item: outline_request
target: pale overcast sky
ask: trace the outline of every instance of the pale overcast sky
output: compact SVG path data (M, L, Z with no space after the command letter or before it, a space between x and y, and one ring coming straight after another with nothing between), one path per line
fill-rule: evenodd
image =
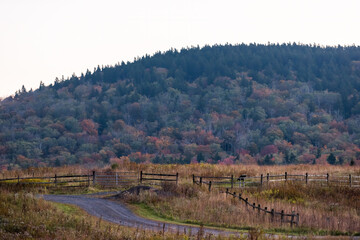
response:
M179 49L183 47L208 44L267 43L282 43L295 42L325 45L360 45L360 33L358 29L360 21L360 1L356 0L333 1L329 0L224 0L220 1L204 0L134 0L130 1L106 0L0 0L0 98L12 94L23 85L28 89L38 87L41 80L47 85L54 82L55 77L70 76L74 73L78 75L88 69L92 70L98 65L111 65L123 61L132 61L135 57L175 48Z

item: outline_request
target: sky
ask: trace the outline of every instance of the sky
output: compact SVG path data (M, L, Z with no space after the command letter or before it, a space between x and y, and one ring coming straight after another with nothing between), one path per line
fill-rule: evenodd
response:
M261 43L295 43L327 45L360 45L360 32L358 28L360 21L360 1L356 0L333 1L329 0L217 0L134 0L128 1L114 0L0 0L0 98L12 95L24 85L28 89L38 89L41 80L46 85L53 83L56 77L69 77L73 74L79 75L88 69L92 71L98 65L113 65L122 61L132 61L137 57L173 48L180 49L186 47L220 44Z

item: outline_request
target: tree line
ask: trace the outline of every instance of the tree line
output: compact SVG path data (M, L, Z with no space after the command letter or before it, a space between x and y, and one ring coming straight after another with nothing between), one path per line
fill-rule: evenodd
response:
M275 164L310 163L355 164L360 157L360 95L360 48L355 46L324 47L294 44L249 44L197 47L178 50L174 49L135 59L130 63L120 63L113 66L99 66L92 71L65 79L57 79L49 87L41 83L38 89L27 91L24 87L13 96L2 100L0 106L0 165L4 168L73 164L103 164L125 161L164 163L178 163L205 162L225 164L242 163Z

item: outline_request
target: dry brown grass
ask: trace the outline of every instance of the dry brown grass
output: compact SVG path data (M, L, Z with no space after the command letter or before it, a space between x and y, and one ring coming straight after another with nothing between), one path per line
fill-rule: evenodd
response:
M290 174L302 174L306 173L313 174L348 175L349 174L360 175L360 166L305 165L269 166L247 165L234 165L230 166L205 164L173 165L139 164L125 162L115 171L141 171L156 173L179 173L179 186L164 185L166 191L172 193L167 195L157 195L153 193L143 193L130 199L131 201L144 204L155 214L164 218L176 221L246 229L255 228L272 229L280 232L285 231L305 233L341 234L352 234L360 232L360 189L336 186L323 186L312 184L304 184L286 183L265 185L261 188L236 189L231 191L242 191L243 197L248 197L250 203L254 202L264 207L278 211L284 210L287 214L293 211L300 213L299 226L291 229L289 224L282 224L278 221L271 222L268 216L258 213L238 200L225 195L215 188L209 193L206 186L200 187L192 184L192 174L207 176L225 176L245 174L249 176L257 176L268 173L273 174L282 174L286 171ZM39 176L51 176L55 174L76 174L89 172L88 168L78 167L70 167L35 169L2 172L4 176L15 176L25 174ZM109 170L110 166L96 170L98 171Z
M299 226L314 229L324 229L330 231L353 232L360 232L360 188L355 188L336 186L321 186L312 184L306 185L293 183L289 182L275 185L266 186L260 189L250 189L244 193L252 200L257 203L267 207L288 212L294 211L300 214Z
M304 174L307 172L310 174L324 174L329 173L333 175L344 175L349 174L360 175L360 166L318 165L284 165L270 166L248 165L231 165L199 164L190 164L186 165L168 164L164 165L154 164L132 164L128 165L124 164L120 169L124 169L140 170L151 172L163 173L165 172L170 173L174 173L178 172L181 178L190 178L192 174L207 176L232 176L230 175L238 176L242 174L245 174L249 176L258 176L262 174L266 175L266 173L277 174L283 174L286 172L293 174Z
M310 174L324 174L329 173L332 175L345 175L349 174L360 175L360 166L322 165L282 165L270 166L248 165L231 165L205 164L202 163L198 164L181 165L177 164L138 164L131 162L124 162L117 168L113 170L118 171L143 171L157 173L179 173L180 180L190 179L192 174L210 176L237 176L243 174L250 176L257 176L268 173L275 174L284 174L284 172L288 172L290 174L305 174L306 172ZM51 167L22 169L22 170L1 171L0 178L20 177L43 176L49 176L65 174L87 174L92 173L93 170L100 171L111 170L111 166L106 166L102 168L96 168L78 165L76 166Z
M0 188L0 240L14 239L18 240L29 239L62 239L67 240L96 239L113 240L111 239L138 240L144 239L155 240L162 240L166 239L173 240L182 239L186 240L191 239L243 239L245 238L227 237L223 236L217 237L211 236L204 234L200 236L180 233L168 233L168 232L144 230L140 228L130 228L106 222L91 216L76 208L67 205L50 203L36 197L34 193L25 191L15 192L10 189Z
M360 231L360 189L332 185L328 186L288 182L286 183L265 185L261 188L250 188L242 191L244 196L249 198L249 201L279 212L283 209L286 214L294 211L300 214L299 224L298 228L290 229L290 224L282 224L278 221L271 222L268 215L259 214L251 208L247 208L239 199L226 198L215 189L209 194L206 186L199 187L199 194L192 197L177 194L176 197L162 196L151 196L147 193L134 201L143 202L158 215L173 220L203 224L239 228L255 227L260 226L266 229L276 229L280 231L311 232L315 233L319 232L336 234L340 233L353 234ZM245 174L249 176L257 176L268 173L273 174L283 174L287 172L291 174L324 174L328 173L332 176L341 175L345 176L351 175L360 175L360 168L352 166L310 165L264 166L235 165L231 166L203 164L177 165L163 165L145 164L136 166L138 170L160 173L173 173L178 172L180 177L180 187L191 186L192 174L207 176L225 176ZM235 191L239 192L238 187Z
M179 187L173 186L172 194L163 195L152 192L144 192L130 201L144 204L149 208L157 215L169 220L173 220L182 222L243 229L248 229L252 227L260 227L266 229L275 229L280 232L284 231L306 233L317 233L322 232L326 234L354 234L360 231L360 214L359 201L354 201L360 199L360 189L341 188L337 187L320 189L319 186L308 186L289 184L281 184L280 191L278 187L273 186L268 188L258 189L243 192L243 196L248 195L250 204L253 202L269 209L274 209L279 212L283 209L285 213L290 213L294 211L300 214L299 225L293 228L287 223L281 223L279 217L272 221L269 214L260 213L232 196L216 191L209 193L205 188L195 187L199 189L197 194L186 194L194 192L192 185L188 185L189 190L183 190L187 187L181 186Z
M19 176L22 177L53 177L55 174L60 175L67 175L74 174L72 175L83 174L87 174L93 171L92 170L83 166L64 166L62 167L43 167L39 168L31 167L27 169L21 169L6 171L8 170L2 171L0 173L0 179L9 178L14 178Z

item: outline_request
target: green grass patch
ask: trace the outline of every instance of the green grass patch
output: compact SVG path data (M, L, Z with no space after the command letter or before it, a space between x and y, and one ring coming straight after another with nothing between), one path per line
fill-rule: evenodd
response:
M253 227L247 226L241 226L243 227L235 226L212 224L205 224L199 221L189 219L184 221L170 217L164 216L166 215L159 214L153 209L145 203L132 203L129 207L138 215L145 218L157 221L168 223L199 227L202 226L208 228L231 231L245 233L253 229ZM298 235L298 233L284 229L268 229L264 232L271 234L291 234Z
M81 210L77 207L72 205L60 203L53 202L52 205L53 205L58 209L64 213L69 215L76 216L84 216L84 214L82 210Z
M85 186L81 187L61 187L47 188L46 191L49 194L60 195L69 194L76 195L91 194L104 192L113 191L118 191L118 189L103 189L95 187L92 187Z
M237 232L244 232L253 228L249 227L241 227L243 228L238 227L222 226L219 225L205 224L199 221L190 220L182 221L181 220L172 218L165 215L159 214L151 208L151 207L144 203L133 203L130 205L128 205L136 214L142 217L152 220L168 223L185 225L187 226L200 227L201 225L205 227L210 228L222 230L227 230Z

